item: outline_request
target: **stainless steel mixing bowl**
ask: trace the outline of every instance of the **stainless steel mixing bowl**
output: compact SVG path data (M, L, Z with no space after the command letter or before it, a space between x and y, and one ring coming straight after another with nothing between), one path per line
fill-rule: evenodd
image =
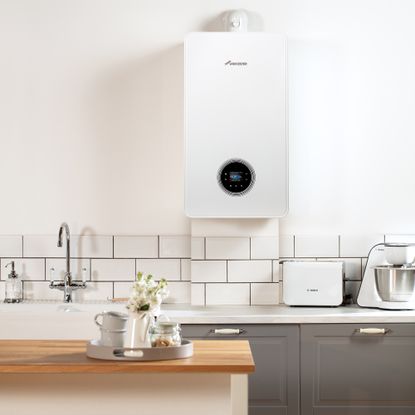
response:
M380 297L383 301L396 302L402 302L409 301L414 294L415 286L415 266L402 266L386 265L384 266L378 266L374 267L376 286L377 291Z

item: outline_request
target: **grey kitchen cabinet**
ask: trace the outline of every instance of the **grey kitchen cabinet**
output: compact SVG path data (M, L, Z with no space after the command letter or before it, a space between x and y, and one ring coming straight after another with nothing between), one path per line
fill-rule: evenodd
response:
M415 324L322 324L318 325L301 325L301 415L415 415ZM361 334L359 328L376 327L387 329L386 334Z
M256 367L255 373L249 375L249 415L298 415L300 410L299 403L299 344L299 325L227 325L182 325L183 337L193 339L244 339L249 340ZM233 335L217 334L215 330L225 328L240 328L242 333Z

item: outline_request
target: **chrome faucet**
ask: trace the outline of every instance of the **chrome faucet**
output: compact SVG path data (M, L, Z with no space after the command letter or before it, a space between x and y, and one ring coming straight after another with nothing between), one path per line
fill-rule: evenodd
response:
M62 248L62 237L63 231L65 231L66 237L66 270L63 281L57 280L59 281L53 280L51 281L49 287L52 289L57 289L64 292L64 302L67 303L72 302L72 291L79 289L85 289L86 285L85 281L80 281L72 280L70 269L70 233L69 226L64 222L60 227L58 237L58 241L57 246Z

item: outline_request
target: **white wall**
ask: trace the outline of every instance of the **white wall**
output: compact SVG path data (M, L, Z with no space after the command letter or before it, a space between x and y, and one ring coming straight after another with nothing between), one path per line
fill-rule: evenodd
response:
M281 222L281 233L361 233L415 232L415 197L413 193L415 139L415 53L414 1L408 0L259 0L253 1L209 0L58 0L0 0L0 188L2 195L0 233L55 233L59 222L66 219L77 233L85 227L102 234L147 234L190 233L190 224L183 214L182 40L187 32L216 28L216 17L226 9L245 7L262 17L265 31L287 32L289 40L291 175L291 208L289 216Z

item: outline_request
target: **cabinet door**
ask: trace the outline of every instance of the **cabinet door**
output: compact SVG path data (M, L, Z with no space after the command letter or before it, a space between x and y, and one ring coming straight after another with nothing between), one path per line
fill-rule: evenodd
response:
M411 324L339 324L327 325L309 325L301 326L301 401L302 415L415 415L415 325ZM360 328L386 328L386 334L360 334Z
M249 340L256 367L254 373L249 376L249 415L299 415L299 327L291 325L242 325L183 325L183 337L197 339L244 339ZM241 334L229 335L217 334L216 331L225 328L236 328L241 330Z

